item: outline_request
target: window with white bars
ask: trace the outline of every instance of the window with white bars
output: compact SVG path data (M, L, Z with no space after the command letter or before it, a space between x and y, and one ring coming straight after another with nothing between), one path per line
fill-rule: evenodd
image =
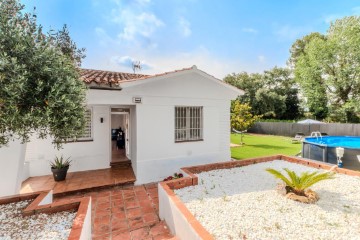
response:
M175 107L175 142L203 140L203 107L182 107L178 106L180 107Z
M85 113L85 124L84 133L76 139L79 140L92 140L92 122L92 109L87 109Z

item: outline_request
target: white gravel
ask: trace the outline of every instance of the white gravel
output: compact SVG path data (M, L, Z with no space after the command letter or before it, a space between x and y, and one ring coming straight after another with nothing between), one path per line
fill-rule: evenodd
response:
M40 214L24 217L22 216L21 211L29 205L31 201L22 201L20 202L0 205L0 239L3 240L20 240L24 239L29 240L34 239L35 240L43 239L49 240L53 239L56 240L67 239L70 233L73 221L76 215L76 212L70 212L66 211L53 214Z
M305 171L315 171L316 169L280 160L276 160L271 162L261 163L238 168L211 171L198 174L199 180L199 185L176 190L177 194L202 225L217 239L323 239L342 239L351 240L360 239L360 178L337 174L335 178L317 183L311 189L319 194L320 200L314 204L306 204L287 199L279 194L275 189L278 182L272 175L264 170L269 167L281 170L286 167L299 173Z

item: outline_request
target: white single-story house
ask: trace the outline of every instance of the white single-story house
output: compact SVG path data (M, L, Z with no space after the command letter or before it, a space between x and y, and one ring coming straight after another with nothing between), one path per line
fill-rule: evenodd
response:
M89 87L87 94L87 126L86 133L77 141L64 144L60 151L56 150L50 139L41 140L33 138L26 146L25 163L22 179L33 176L38 176L51 174L49 163L56 155L70 156L73 162L69 172L109 168L111 163L114 159L114 149L123 148L124 157L130 160L136 179L136 184L158 181L178 171L179 167L230 160L230 100L234 99L243 94L242 91L194 67L150 76L146 75L82 69L82 79ZM123 141L118 141L119 133L124 137Z

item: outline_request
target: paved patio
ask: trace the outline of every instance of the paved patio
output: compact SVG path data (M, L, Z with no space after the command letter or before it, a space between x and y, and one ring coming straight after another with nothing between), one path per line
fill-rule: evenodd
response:
M125 168L114 168L68 173L65 181L55 182L52 175L41 176L37 177L31 177L23 182L21 188L20 193L28 193L38 191L48 190L52 189L54 195L74 193L81 191L87 191L102 188L110 187L120 185L133 184L136 180L135 176L131 167Z
M148 184L146 185L127 187L121 187L117 186L99 191L95 191L79 194L74 194L62 197L55 198L55 202L61 199L71 199L86 196L92 196L92 216L93 240L113 240L117 239L126 240L149 240L176 239L171 234L165 223L159 219L159 215L158 211L159 207L157 184Z

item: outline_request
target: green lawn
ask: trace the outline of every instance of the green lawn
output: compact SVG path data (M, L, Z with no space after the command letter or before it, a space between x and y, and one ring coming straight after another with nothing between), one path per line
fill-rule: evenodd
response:
M281 136L259 135L244 134L243 141L245 145L238 147L231 147L231 154L232 158L238 159L242 159L280 154L289 155L295 155L299 153L301 149L302 143L292 143L290 138ZM231 143L240 144L240 134L231 134Z

